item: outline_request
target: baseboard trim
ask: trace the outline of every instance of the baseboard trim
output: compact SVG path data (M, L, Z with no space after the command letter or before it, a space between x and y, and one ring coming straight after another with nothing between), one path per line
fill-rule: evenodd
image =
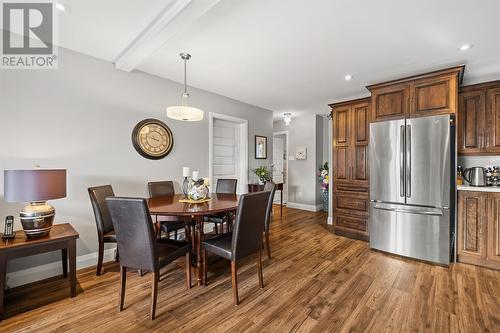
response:
M52 277L59 275L62 275L62 266L61 261L58 261L29 268L7 273L7 289L16 287ZM81 269L96 266L97 262L98 252L77 256L76 265L77 269ZM105 262L114 260L115 248L111 248L104 251L104 257L103 261Z
M298 203L291 202L287 202L287 208L291 208L309 211L316 212L321 211L322 209L322 204L316 205L310 205Z

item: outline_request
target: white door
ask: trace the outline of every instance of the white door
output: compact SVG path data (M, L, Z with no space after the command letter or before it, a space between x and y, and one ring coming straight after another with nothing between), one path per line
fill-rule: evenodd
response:
M239 124L232 122L215 118L213 124L213 160L212 164L213 176L213 186L211 190L215 192L216 185L218 178L225 178L238 179L238 183L240 182L239 175L239 128L240 128Z
M273 181L276 183L286 183L286 154L287 156L286 147L286 135L278 135L273 137ZM277 191L275 195L275 202L280 202L282 193L281 191ZM282 201L286 202L286 196L285 194ZM286 187L286 184L283 186Z

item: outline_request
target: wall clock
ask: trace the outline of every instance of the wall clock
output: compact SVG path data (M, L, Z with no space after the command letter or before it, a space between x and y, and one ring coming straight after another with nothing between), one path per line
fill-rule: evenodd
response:
M136 125L132 133L132 142L134 147L139 154L146 158L155 160L163 158L169 154L173 146L173 136L171 131L167 125L161 121L156 119L145 119Z

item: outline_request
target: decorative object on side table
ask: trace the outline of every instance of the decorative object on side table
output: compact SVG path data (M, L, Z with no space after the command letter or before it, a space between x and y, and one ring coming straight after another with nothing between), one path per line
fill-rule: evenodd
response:
M43 237L49 234L51 228L54 220L55 212L54 208L46 203L47 200L59 199L66 197L66 170L62 169L36 169L32 170L4 170L4 194L6 202L30 202L20 213L21 224L28 239Z
M15 236L15 232L13 231L14 217L11 215L10 215L6 217L5 224L4 234L2 235L2 239L7 239L14 238Z
M252 170L259 180L259 184L263 184L267 181L271 180L271 173L270 169L266 166L260 166L255 169Z
M319 169L318 177L321 185L322 202L323 208L324 211L328 211L328 205L329 199L328 201L329 185L329 169L328 162L325 162Z
M267 138L268 137L264 136L255 135L255 159L267 159Z

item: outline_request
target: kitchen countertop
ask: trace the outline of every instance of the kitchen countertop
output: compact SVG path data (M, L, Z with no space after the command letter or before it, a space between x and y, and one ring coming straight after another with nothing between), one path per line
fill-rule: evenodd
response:
M457 185L457 190L462 191L469 191L488 192L496 192L500 193L500 187L484 186L481 187L477 186L461 185Z

